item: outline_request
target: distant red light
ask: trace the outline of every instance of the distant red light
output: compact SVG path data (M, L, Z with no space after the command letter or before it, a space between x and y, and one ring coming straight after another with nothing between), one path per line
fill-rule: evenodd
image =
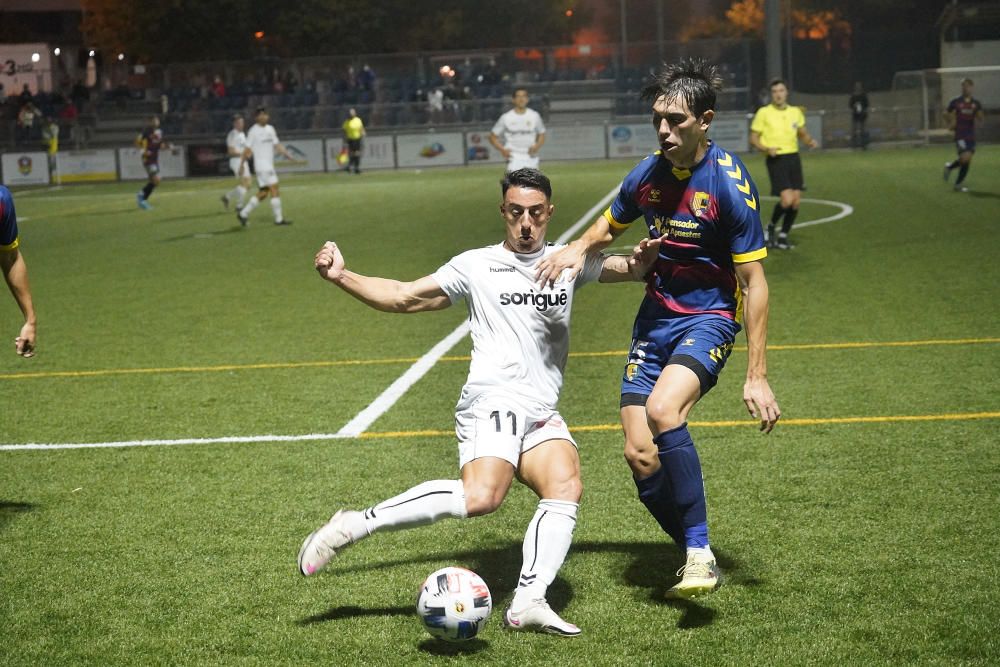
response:
M568 17L572 17L574 12L573 11L572 9L567 9L565 12L565 16Z
M265 34L263 31L258 31L254 33L254 37L259 40L264 38Z

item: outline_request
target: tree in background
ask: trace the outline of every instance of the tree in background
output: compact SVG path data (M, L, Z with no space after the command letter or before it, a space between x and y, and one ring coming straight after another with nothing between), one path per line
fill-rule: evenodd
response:
M573 29L584 19L577 11L573 21L567 20L565 0L510 0L486 3L463 0L384 0L363 4L353 0L298 0L286 3L264 3L242 0L83 0L82 31L90 45L107 52L125 52L134 61L160 63L251 58L260 55L263 42L269 55L281 57L367 53L393 53L422 50L444 50L561 44L570 42ZM253 36L257 31L265 33L261 39Z

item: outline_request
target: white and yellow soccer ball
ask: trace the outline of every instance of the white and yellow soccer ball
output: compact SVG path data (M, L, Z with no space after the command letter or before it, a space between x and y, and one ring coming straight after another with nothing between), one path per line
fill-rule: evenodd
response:
M417 613L426 629L433 637L451 642L458 642L471 639L479 633L485 624L492 610L492 599L487 584L477 573L459 567L445 567L430 574L420 587L416 607Z

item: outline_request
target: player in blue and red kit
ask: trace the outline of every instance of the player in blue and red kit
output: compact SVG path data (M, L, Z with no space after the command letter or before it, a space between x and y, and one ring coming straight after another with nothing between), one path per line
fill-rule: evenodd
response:
M151 124L136 138L136 145L142 149L142 162L148 176L148 182L136 196L137 202L140 208L147 210L152 208L148 201L154 189L160 182L160 170L158 162L160 148L170 148L169 144L164 141L159 117L154 115L151 119Z
M642 96L652 101L653 123L662 149L640 161L625 179L615 202L583 235L558 254L539 263L538 280L552 282L564 271L579 272L586 256L607 246L639 217L644 218L650 237L661 240L659 260L647 277L647 290L633 326L633 338L622 381L620 415L625 434L625 456L632 470L641 501L673 540L687 549L681 581L666 592L668 597L690 598L713 591L719 584L718 568L708 540L707 513L700 461L686 423L689 410L714 386L743 324L747 331L749 362L743 398L750 415L760 419L760 430L770 433L781 413L767 380L766 345L768 289L761 261L767 254L760 216L758 192L741 160L707 139L721 82L716 67L700 60L686 60L664 68Z
M15 350L19 356L30 357L34 355L36 339L36 320L25 261L19 249L20 242L15 209L11 192L4 186L0 185L0 268L12 294L24 316L25 320L19 334L15 339Z
M983 105L973 97L973 81L967 78L962 81L962 95L952 100L949 104L945 112L949 128L954 130L955 141L958 157L944 166L944 180L948 182L952 169L959 168L959 174L954 187L956 191L967 192L968 188L963 184L969 170L975 149L975 127L977 122L981 122L983 118Z

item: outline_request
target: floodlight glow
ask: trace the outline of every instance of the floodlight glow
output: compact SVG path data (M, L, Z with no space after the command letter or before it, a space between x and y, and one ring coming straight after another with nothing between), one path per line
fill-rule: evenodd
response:
M31 54L31 60L34 64L40 61L40 54L36 52Z
M57 46L54 50L54 54L55 56L59 56L61 53L61 49L58 47Z

